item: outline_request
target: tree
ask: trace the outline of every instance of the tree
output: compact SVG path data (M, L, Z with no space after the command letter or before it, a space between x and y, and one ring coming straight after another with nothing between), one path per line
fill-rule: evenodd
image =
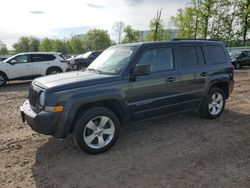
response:
M239 33L242 37L243 38L243 42L244 46L246 45L247 37L247 35L250 30L250 0L239 0L239 17L240 29Z
M18 41L18 42L13 45L13 49L14 48L16 53L29 52L30 50L29 46L30 44L29 37L21 37Z
M39 51L39 47L40 41L38 38L33 37L29 37L29 51L32 52L38 52Z
M71 45L72 52L76 54L79 54L84 52L84 46L83 42L84 43L82 38L76 37L72 37L70 41Z
M52 40L48 38L43 38L45 39L42 39L39 45L39 51L44 52L48 52L53 51L53 40Z
M0 55L7 55L8 54L8 50L6 44L4 44L0 39Z
M247 38L250 27L250 0L222 0L218 1L212 0L192 0L187 6L183 8L178 10L176 16L171 17L171 21L174 25L179 31L178 37L185 38L213 38L218 39L224 41L228 45L236 45L240 44L239 38L242 38L245 46L246 44Z
M122 43L127 43L138 42L139 40L140 35L140 31L134 29L129 25L125 27L124 30L125 36L123 40L122 39Z
M121 42L123 31L125 26L124 22L119 21L121 22L117 22L113 25L113 29L116 33L118 37L118 44L121 44Z
M85 46L85 50L103 50L107 48L111 45L112 42L108 33L106 30L96 29L92 29L91 31L90 29L84 38Z
M147 41L159 41L168 39L166 32L164 29L163 24L163 20L161 18L161 10L159 11L157 11L157 16L153 18L150 22L150 30L151 30L148 34L145 39Z
M66 42L67 41L56 39L54 40L53 41L53 51L58 52L65 54L67 53Z

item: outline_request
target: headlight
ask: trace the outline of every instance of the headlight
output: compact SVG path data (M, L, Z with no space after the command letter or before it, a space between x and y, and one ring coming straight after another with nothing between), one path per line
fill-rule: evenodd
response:
M42 106L46 105L45 104L45 92L42 92L39 99L39 104Z

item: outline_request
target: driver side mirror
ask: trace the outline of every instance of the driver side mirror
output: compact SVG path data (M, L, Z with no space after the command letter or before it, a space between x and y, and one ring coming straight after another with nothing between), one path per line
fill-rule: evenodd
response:
M148 64L142 64L140 65L136 65L136 67L134 69L132 73L133 76L137 76L150 75L151 73L151 66Z
M9 62L12 66L13 65L17 63L18 62L14 59Z

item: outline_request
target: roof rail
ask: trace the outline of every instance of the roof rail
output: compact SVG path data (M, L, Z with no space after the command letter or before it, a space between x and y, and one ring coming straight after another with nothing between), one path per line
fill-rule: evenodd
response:
M220 41L216 39L204 39L196 38L198 39L192 38L175 38L171 40L173 41L177 41L188 40L192 40L205 41Z

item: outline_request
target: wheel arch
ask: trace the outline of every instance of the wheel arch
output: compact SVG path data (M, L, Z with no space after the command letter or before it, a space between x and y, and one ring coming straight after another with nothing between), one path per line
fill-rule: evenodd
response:
M74 116L73 122L70 129L70 132L72 132L75 123L79 116L80 115L85 111L88 109L95 107L103 107L108 109L112 111L118 118L122 126L126 121L125 114L126 114L125 110L123 106L119 100L115 99L107 99L105 100L97 101L84 104L80 105L77 109Z
M61 67L57 66L50 66L52 67L48 67L46 71L46 75L48 75L49 70L54 69L59 69L62 73L63 71L63 69Z
M211 84L210 88L218 88L224 91L225 97L225 99L228 99L229 95L229 83L225 81L220 81L222 82L216 82Z
M6 73L0 70L0 73L4 75L8 81L8 79L9 79Z

